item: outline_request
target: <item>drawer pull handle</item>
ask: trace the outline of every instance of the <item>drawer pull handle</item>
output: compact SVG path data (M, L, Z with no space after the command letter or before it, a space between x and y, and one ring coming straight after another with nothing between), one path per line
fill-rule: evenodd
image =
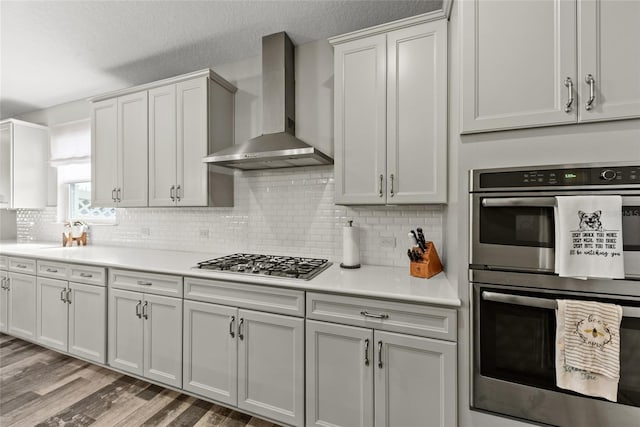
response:
M70 304L72 303L71 296L72 292L71 289L70 289L66 291L66 301L69 305Z
M366 311L362 311L359 313L363 316L371 318L380 319L388 319L389 317L389 315L384 313L380 314L373 314L369 313Z
M378 366L381 370L383 368L382 355L382 349L383 345L382 341L379 341L378 344Z
M148 305L148 301L145 301L145 302L142 308L142 316L145 318L143 319L148 319L148 314L147 309Z
M232 338L236 337L235 336L234 330L235 316L231 316L231 318L229 326L229 333Z
M139 280L137 282L138 285L149 286L151 286L153 283L149 281L145 281Z
M56 273L58 272L58 270L53 268L47 268L46 270L47 272Z
M369 366L370 363L368 353L369 355L369 339L365 339L365 351L364 349L365 355L364 359L365 365L365 366Z
M136 316L139 318L141 318L141 314L140 309L142 302L141 300L138 300L138 304L137 302L135 310L136 312Z
M66 291L64 288L62 291L61 289L60 300L65 303L67 302L67 301L65 297L66 293Z
M80 277L88 278L92 278L93 276L92 274L81 272L80 275Z
M27 267L26 265L22 264L17 264L16 266L17 268L26 269Z

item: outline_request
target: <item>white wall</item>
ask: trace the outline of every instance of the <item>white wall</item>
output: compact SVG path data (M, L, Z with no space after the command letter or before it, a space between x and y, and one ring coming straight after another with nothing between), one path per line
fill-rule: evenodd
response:
M235 173L235 206L231 208L161 208L117 209L118 226L93 226L90 232L91 244L117 245L223 253L246 251L321 257L340 262L342 254L342 228L348 219L354 219L354 225L361 227L361 262L368 264L408 266L406 250L409 246L407 234L411 228L422 227L428 239L433 240L442 255L444 246L442 228L443 206L367 207L350 208L333 205L334 183L333 167L326 166ZM296 135L329 155L333 155L333 50L327 41L318 41L296 47ZM215 71L236 85L235 142L239 143L262 133L261 57L253 57L242 61L217 67ZM59 240L62 230L55 222L55 208L42 211L18 211L18 235L20 240ZM22 116L26 119L51 125L89 117L87 102L82 100ZM381 245L382 238L395 238L395 248ZM200 231L210 235L202 238Z
M583 124L487 133L474 135L460 135L460 49L461 34L465 29L460 25L459 12L464 0L454 2L449 30L450 111L449 115L450 173L449 183L450 199L446 214L446 233L449 263L458 267L449 269L448 276L457 280L459 295L463 303L459 318L458 366L459 382L459 426L492 427L528 425L504 418L469 410L469 382L470 374L469 333L468 249L469 242L468 170L476 168L599 162L640 161L640 120L617 121L604 123Z

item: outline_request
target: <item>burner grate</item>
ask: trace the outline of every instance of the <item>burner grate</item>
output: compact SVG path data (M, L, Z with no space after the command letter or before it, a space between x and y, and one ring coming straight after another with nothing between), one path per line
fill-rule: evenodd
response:
M325 259L320 259L299 257L238 253L230 255L199 262L195 268L206 270L223 271L228 272L294 278L310 280L332 264Z

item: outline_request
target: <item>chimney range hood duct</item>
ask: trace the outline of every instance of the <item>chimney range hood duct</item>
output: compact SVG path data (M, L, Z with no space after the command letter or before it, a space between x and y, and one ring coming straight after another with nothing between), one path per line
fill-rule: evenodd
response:
M246 170L309 166L333 164L332 159L312 146L295 137L295 99L294 76L294 46L285 31L262 37L262 68L263 134L238 145L234 145L205 157L202 161L214 165Z

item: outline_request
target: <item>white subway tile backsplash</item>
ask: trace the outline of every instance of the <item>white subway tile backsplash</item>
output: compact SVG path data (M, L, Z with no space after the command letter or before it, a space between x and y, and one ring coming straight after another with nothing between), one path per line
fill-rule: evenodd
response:
M223 253L250 252L327 258L340 263L342 255L342 229L349 219L360 228L361 262L365 264L408 266L406 251L411 242L407 235L410 229L422 227L428 240L433 240L439 253L443 255L443 205L382 206L358 206L350 207L334 205L334 179L332 166L324 166L278 170L238 172L235 176L235 207L229 208L117 208L117 226L94 225L89 228L89 244ZM61 242L62 224L56 223L56 208L48 208L41 210L17 210L17 232L19 241L50 241ZM396 248L381 247L381 237L396 239ZM208 230L208 237L203 237L200 232L203 228Z

